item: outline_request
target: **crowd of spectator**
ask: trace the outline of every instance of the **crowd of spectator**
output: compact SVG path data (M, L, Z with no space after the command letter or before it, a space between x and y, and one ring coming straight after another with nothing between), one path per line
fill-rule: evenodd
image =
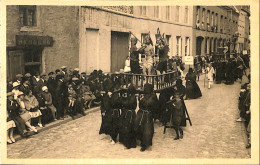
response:
M247 81L241 85L241 89L240 92L238 108L239 108L240 116L237 120L237 122L244 122L246 130L246 131L248 138L248 143L246 147L246 148L250 148L251 146L251 107L250 109L251 103L251 90L250 75L246 76L248 77L243 77L248 80Z
M38 133L36 126L45 127L46 124L56 120L63 120L70 115L74 119L76 115L85 115L85 110L95 106L98 106L101 102L102 97L101 93L104 87L103 82L106 75L100 70L94 70L89 76L84 72L80 73L78 68L68 71L66 65L54 71L47 74L44 73L40 74L36 72L31 74L29 73L23 74L17 74L15 79L7 82L7 133L8 137L6 141L10 144L15 142L14 133L18 133L23 137L28 137L34 133Z

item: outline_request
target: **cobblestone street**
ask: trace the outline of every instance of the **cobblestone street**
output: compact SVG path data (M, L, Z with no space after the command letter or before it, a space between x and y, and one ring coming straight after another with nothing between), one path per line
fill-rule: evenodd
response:
M239 117L238 104L238 100L240 89L240 83L236 82L234 85L214 84L211 90L203 87L203 75L201 79L198 83L202 92L202 98L194 100L185 100L186 105L193 125L191 127L187 121L187 126L184 130L184 138L174 142L175 131L171 129L167 129L166 134L163 134L163 127L159 125L158 120L155 124L155 132L153 140L153 146L144 152L140 152L140 146L134 149L126 150L123 145L118 143L114 145L110 144L110 140L109 136L98 134L101 121L100 110L88 115L53 128L40 133L27 139L20 140L13 144L7 146L8 152L8 158L87 158L176 158L250 158L250 150L246 149L247 140L243 124L235 121Z

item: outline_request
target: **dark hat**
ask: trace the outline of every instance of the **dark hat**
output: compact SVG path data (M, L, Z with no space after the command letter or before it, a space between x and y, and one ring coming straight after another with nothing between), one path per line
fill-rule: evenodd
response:
M146 83L144 86L144 92L145 94L149 94L153 92L153 88L152 84Z
M191 68L189 68L188 73L192 73L193 71L193 69Z
M55 72L58 73L60 72L60 69L56 69Z
M49 76L54 74L54 72L49 72L48 75Z
M85 72L81 72L81 74L85 75L87 73Z
M60 79L64 77L64 74L60 72L56 75L57 80L58 79Z
M98 74L102 74L104 72L102 70L98 70Z
M136 89L133 85L132 83L129 87L127 92L130 94L135 94L136 93Z
M182 84L182 80L181 79L177 79L176 81L176 85L179 86L183 85Z

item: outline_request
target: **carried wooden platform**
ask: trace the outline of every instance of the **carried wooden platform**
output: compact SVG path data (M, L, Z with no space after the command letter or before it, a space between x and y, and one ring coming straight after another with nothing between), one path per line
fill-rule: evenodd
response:
M119 78L121 82L121 89L124 90L128 89L128 87L132 84L137 88L135 89L139 92L142 92L145 84L148 83L153 85L154 86L154 90L155 92L159 92L164 89L174 86L176 81L179 77L177 72L168 72L168 73L157 75L144 75L140 74L124 73L112 74L112 76L115 80L115 78Z

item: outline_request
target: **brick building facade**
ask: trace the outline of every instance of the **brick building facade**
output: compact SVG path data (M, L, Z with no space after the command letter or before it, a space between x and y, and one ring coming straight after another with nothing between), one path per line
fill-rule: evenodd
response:
M7 25L6 29L7 37L7 71L8 79L13 79L16 74L36 71L40 73L53 71L63 65L71 66L71 68L78 67L79 63L78 53L79 54L79 42L78 38L79 34L79 16L78 12L79 7L65 6L7 6L6 10L7 16Z

